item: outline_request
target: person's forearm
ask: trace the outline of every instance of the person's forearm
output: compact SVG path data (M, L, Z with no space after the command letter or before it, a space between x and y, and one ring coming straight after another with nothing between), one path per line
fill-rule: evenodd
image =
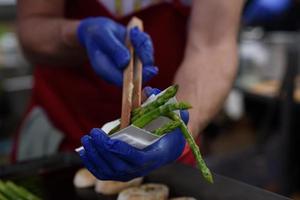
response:
M39 16L35 17L36 16L24 19L19 21L18 32L19 37L24 53L29 60L33 63L38 64L55 65L59 64L70 65L76 65L82 63L86 59L85 56L84 49L80 45L77 38L76 33L79 22L74 20L69 20L62 18L55 18Z
M220 108L230 89L235 76L237 65L237 53L236 49L237 41L237 34L239 26L240 14L243 4L243 0L232 0L230 4L226 1L212 0L198 0L193 2L193 7L189 27L188 40L184 59L177 73L174 81L179 84L181 88L178 94L179 98L187 101L191 103L193 108L190 112L190 118L189 127L195 137L202 130L217 112Z
M236 47L233 42L212 47L202 49L189 54L188 58L185 59L177 73L175 80L175 83L179 84L180 88L178 94L178 98L189 102L193 107L190 111L190 116L189 127L194 136L197 136L200 132L214 116L220 108L230 89L235 76L237 66L236 51Z

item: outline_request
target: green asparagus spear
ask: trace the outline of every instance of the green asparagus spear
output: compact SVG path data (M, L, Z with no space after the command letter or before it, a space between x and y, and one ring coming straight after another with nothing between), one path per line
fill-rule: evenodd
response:
M0 192L5 195L8 199L17 200L24 200L21 198L9 189L7 188L6 184L1 181L0 182Z
M109 135L111 135L116 132L119 131L120 127L120 124L118 125L112 129L110 131L108 134Z
M177 121L171 121L167 123L161 127L155 130L153 133L158 136L161 136L167 133L172 131L180 126L181 122Z
M28 191L24 188L20 186L18 186L12 182L10 181L6 182L6 184L7 188L14 192L16 194L24 199L29 200L40 200L40 198L34 195Z
M201 155L201 154L200 150L193 137L189 131L185 124L182 120L177 114L173 112L169 112L166 116L175 121L177 121L181 122L180 124L180 128L182 132L192 151L197 161L198 166L200 169L203 176L209 183L213 183L213 177L209 169L206 165Z
M8 199L0 193L0 200L10 200Z
M183 102L178 102L180 103L172 103L160 106L161 107L156 108L151 111L146 113L136 120L132 122L133 125L137 127L142 128L153 120L159 117L160 116L166 115L166 114L175 110L182 110L191 108L191 105L187 103Z
M175 96L178 90L178 85L175 85L168 87L165 92L165 93L160 96L154 101L143 107L136 108L136 109L132 111L131 123L132 122L133 122L137 120L137 119L141 117L148 112L152 111L152 110L157 108L162 105L163 105L171 98ZM115 127L107 134L110 135L111 135L116 132L120 129L120 125L119 125Z
M131 122L133 122L135 121L143 115L147 113L148 112L152 111L152 110L157 108L160 106L165 104L168 100L176 95L178 89L178 85L175 85L168 87L165 92L154 101L143 107L136 108L136 109L132 111L132 115Z

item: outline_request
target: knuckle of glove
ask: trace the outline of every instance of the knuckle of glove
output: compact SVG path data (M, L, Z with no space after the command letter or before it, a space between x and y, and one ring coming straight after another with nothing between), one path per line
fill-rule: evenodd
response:
M139 45L135 47L138 52L139 50L139 53L144 55L145 56L149 57L153 57L153 48L152 43L150 39L144 39L142 42L141 40L139 44L137 44ZM153 63L148 63L146 64L150 65Z
M140 30L134 29L131 32L131 40L135 49L140 56L144 63L144 64L148 65L152 65L153 63L153 53L154 51L152 42L151 38L147 33L139 31ZM148 58L147 59L147 60L144 59Z
M79 25L77 32L80 43L84 45L87 37L92 38L93 38L97 35L98 37L99 33L100 33L108 27L109 23L108 19L101 17L90 17L81 21L81 22Z
M189 114L188 110L181 110L180 112L180 116L184 123L187 125L189 121Z

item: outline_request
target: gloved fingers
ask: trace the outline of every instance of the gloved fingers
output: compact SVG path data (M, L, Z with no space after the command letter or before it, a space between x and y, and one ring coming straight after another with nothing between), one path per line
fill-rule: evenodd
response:
M147 82L159 73L157 72L159 71L157 67L153 66L145 66L143 67L142 76L143 78L142 79L143 83Z
M127 65L129 62L130 58L130 54L124 43L126 41L120 41L116 35L111 30L107 28L103 28L103 31L98 34L95 34L94 38L96 42L101 48L105 53L107 55L108 55L115 64L118 69L124 69Z
M113 170L117 173L128 173L133 170L131 169L137 167L134 165L130 165L126 160L122 159L116 154L109 151L104 144L110 141L110 138L100 129L92 129L92 130L90 133L92 140L96 149L104 160L108 162Z
M144 66L151 65L149 66L153 65L154 61L154 56L153 58L154 51L152 42L150 36L144 32L140 31L137 27L135 27L130 30L130 38L136 52L138 56L141 60Z
M180 130L177 130L167 134L158 141L142 150L144 153L139 155L135 157L130 153L129 155L123 154L118 153L118 155L124 156L124 159L128 158L132 159L129 161L137 162L136 167L131 169L131 171L126 171L126 178L130 177L133 178L147 175L152 171L164 165L172 162L176 160L182 153L185 145L185 141ZM127 148L127 147L123 148L118 148L119 152ZM122 175L119 176L122 177Z
M160 167L161 166L158 162L154 162L152 163L148 163L150 164L143 166L145 167L137 168L131 173L126 174L126 176L124 176L120 175L120 180L122 181L126 181L130 180L134 178L141 177L143 177L147 175L152 171Z
M101 171L102 176L101 179L103 180L105 179L105 175L113 174L110 164L103 159L94 146L94 144L93 144L90 136L86 135L81 138L81 142L84 148L86 156L90 162L91 163L95 166L97 171Z
M126 27L121 24L120 24L116 22L114 22L115 26L111 29L114 34L119 40L120 41L124 44L125 44L126 39L127 31Z
M85 46L86 44L86 39L91 36L88 35L90 35L88 30L91 25L91 21L93 20L92 16L91 18L87 18L82 21L81 22L78 27L77 30L77 37L81 45Z
M100 129L93 129L90 134L97 149L100 153L111 165L115 173L114 180L126 181L131 179L145 174L145 171L150 171L153 167L154 164L160 161L159 156L152 160L152 156L148 154L142 154L134 149L135 148L121 141L116 140L112 140Z
M144 86L143 92L147 98L148 97L149 97L154 94L155 95L159 94L161 91L160 89L149 87L151 86L146 86L145 88Z
M123 76L121 70L117 69L115 65L107 55L102 52L94 42L90 39L88 40L87 41L87 48L88 56L92 66L96 73L98 75L102 78L108 82L118 86L121 87L123 82Z
M183 135L180 129L178 128L171 132L166 134L156 142L153 144L145 148L144 151L151 155L155 158L156 157L160 158L160 161L165 164L171 162L175 160L180 156L184 149L185 143L186 143ZM160 154L164 155L163 158Z
M101 174L100 176L96 167L94 165L89 159L86 154L85 150L82 150L78 152L79 155L85 166L93 175L99 179L103 176Z
M143 151L140 150L122 141L114 139L111 139L110 142L105 143L105 145L106 149L112 153L113 153L121 159L122 159L133 165L140 165L146 161L144 159L147 157L144 157Z
M101 169L97 170L96 169L96 168L86 155L85 150L80 150L82 151L78 152L80 157L83 162L85 166L97 179L104 180L109 180L124 181L128 181L134 178L139 177L141 177L137 174L118 174L117 171L112 174L106 175L108 174L103 174L101 171Z
M142 151L120 140L112 139L108 137L106 133L105 133L100 129L93 129L91 132L91 136L93 136L93 139L95 143L102 144L102 148L106 151L116 156L120 159L125 161L129 164L136 165L140 164L143 159L143 155Z
M246 25L251 25L259 23L265 23L273 20L285 13L289 8L292 2L291 0L280 0L276 1L272 0L258 0L251 2L249 6L247 6L243 15L243 19Z
M189 121L189 114L188 110L180 110L180 116L184 123L187 125Z

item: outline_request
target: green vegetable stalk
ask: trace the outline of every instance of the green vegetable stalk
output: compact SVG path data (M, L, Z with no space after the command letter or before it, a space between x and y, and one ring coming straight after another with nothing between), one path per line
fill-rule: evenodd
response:
M142 116L148 112L152 111L152 110L157 108L164 104L171 98L175 96L178 90L178 85L175 85L168 87L163 94L159 96L156 100L150 103L143 107L136 108L136 109L132 111L132 117L131 122L133 122L135 121Z
M168 113L177 110L183 110L191 108L191 105L187 104L189 103L182 102L178 102L180 103L172 103L160 106L161 107L156 108L151 111L146 113L136 120L132 122L133 125L137 127L142 128L149 123L160 116L168 115L166 114Z
M24 200L21 198L12 191L11 190L7 188L6 184L0 180L0 192L9 199L18 200Z
M169 87L168 87L163 94L159 96L156 100L143 107L136 108L136 109L132 111L132 116L131 121L132 123L136 121L147 113L163 105L171 98L175 96L178 90L178 85L174 85ZM119 125L115 127L107 134L110 135L111 135L116 132L120 129L120 125ZM142 128L141 126L140 128Z
M40 198L39 198L28 191L24 188L20 186L18 186L12 182L11 181L7 181L9 182L6 182L7 189L9 189L23 199L30 200L40 200Z
M41 200L40 198L34 195L22 187L17 185L10 181L4 182L0 180L0 200Z
M180 126L181 122L177 121L171 121L167 123L161 127L155 130L154 131L153 133L158 136L161 136L172 131Z
M120 124L118 125L112 129L110 131L108 134L109 135L111 135L116 132L120 130Z
M141 116L131 123L135 126L139 128L142 128L152 121L160 116L166 115L169 112L177 110L183 110L191 108L191 105L187 103L183 102L178 102L180 103L172 103L164 105L157 107L146 113ZM117 131L118 131L120 126L118 125L109 132L109 136Z
M206 165L201 155L201 154L200 150L193 137L190 133L184 122L182 120L177 114L173 112L169 112L166 116L175 121L181 122L180 123L180 128L184 136L192 151L194 156L195 156L198 166L200 169L204 178L210 183L213 183L213 177L209 169Z
M0 200L10 200L8 199L0 193Z

